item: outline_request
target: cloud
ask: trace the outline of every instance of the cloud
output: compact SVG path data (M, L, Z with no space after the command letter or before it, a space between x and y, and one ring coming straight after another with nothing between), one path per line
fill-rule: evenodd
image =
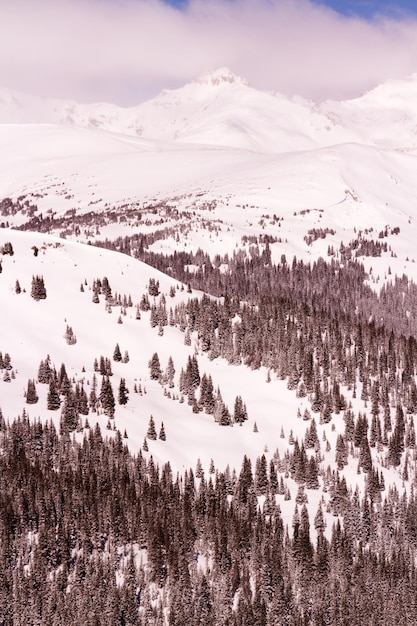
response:
M417 70L417 21L409 17L397 18L380 17L372 21L344 16L308 0L192 0L182 12L158 0L36 0L0 0L0 85L39 95L70 98L84 102L102 100L131 105L157 94L161 89L180 86L207 70L225 65L246 78L256 88L317 99L353 97L389 78L405 76Z

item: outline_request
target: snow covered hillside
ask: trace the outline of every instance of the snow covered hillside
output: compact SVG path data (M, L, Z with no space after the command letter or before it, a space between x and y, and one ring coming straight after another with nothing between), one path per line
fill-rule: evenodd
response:
M320 105L256 91L224 68L127 111L108 105L82 105L45 101L3 91L0 106L0 244L11 243L15 254L3 254L0 281L4 335L1 350L11 356L13 375L2 381L1 406L5 418L11 420L24 409L33 417L60 423L61 410L47 410L48 385L37 383L39 363L47 357L58 372L63 362L71 381L90 393L95 374L99 388L102 377L94 366L95 359L109 359L113 368L111 382L116 400L115 416L89 411L88 422L98 419L104 430L125 432L132 451L143 449L151 414L159 433L163 422L166 439L147 440L148 454L162 462L168 460L177 471L194 466L199 458L204 467L239 467L244 453L254 460L262 455L286 454L290 439L304 439L307 423L298 417L309 409L311 397L288 387L286 376L268 375L268 367L231 366L224 357L212 358L202 348L198 331L187 332L181 321L181 306L197 295L177 281L131 257L85 244L98 244L131 252L133 243L150 254L207 253L221 273L233 255L271 254L272 263L295 257L305 261L358 259L368 272L367 281L376 292L402 274L417 280L414 245L417 236L416 215L411 199L417 195L414 112L416 77L383 86L355 101ZM200 373L209 376L231 414L237 396L246 404L248 421L221 428L211 414L196 412L181 391L180 372L196 356ZM345 426L341 416L320 426L320 470L334 464L336 443ZM163 375L172 356L176 373L171 387L150 375L149 361L157 352ZM356 474L357 455L352 454L344 471L352 488L365 489L365 476ZM356 412L366 410L366 398L357 398L347 384L344 393ZM48 295L37 301L31 296L32 282L42 276ZM173 312L169 322L151 324L152 307ZM127 404L118 405L116 397L123 378L129 391ZM385 483L399 483L401 472L388 466L385 470ZM39 401L27 406L28 381L34 380ZM98 291L97 283L105 277L111 285L111 298ZM129 353L128 363L112 359L116 345ZM381 450L373 452L375 466L382 469L385 461ZM142 297L149 297L151 310L141 307ZM151 283L159 282L158 295L152 295ZM296 482L287 476L289 487L296 490ZM82 417L77 430L85 428Z
M253 372L247 367L231 367L222 359L211 360L199 351L196 334L191 336L190 345L186 345L184 332L177 323L151 326L151 310L142 310L141 301L144 295L152 304L166 301L167 312L201 293L187 293L187 288L150 267L125 255L37 234L0 230L0 246L11 243L14 255L2 255L1 287L3 337L1 351L10 355L13 368L2 374L1 408L4 418L10 421L24 410L33 418L52 419L59 429L61 410L47 410L48 385L36 383L38 402L27 405L25 396L28 380L38 380L38 365L49 356L51 367L59 371L64 362L69 379L82 384L89 396L95 374L99 394L102 375L94 368L94 360L110 359L112 371L111 382L116 402L115 416L110 425L127 434L129 447L138 452L146 438L150 416L153 415L158 433L163 421L167 441L148 441L150 452L159 462L170 461L174 469L179 471L194 466L199 457L207 472L211 460L220 468L240 466L244 453L254 459L270 447L280 446L280 429L297 431L296 415L298 406L303 407L281 381L271 385L266 382L266 371ZM197 356L200 374L211 375L215 389L220 388L223 399L233 413L234 397L241 395L246 403L249 419L243 426L221 428L210 414L195 414L186 402L180 402L179 378L181 369L186 369L188 357ZM172 388L151 378L149 363L154 353L158 354L162 372L167 369L169 357L173 359L175 371ZM94 303L93 281L108 279L111 291L111 298L100 295ZM43 277L47 298L36 299L31 295L33 279L37 276ZM117 401L121 377L125 379L129 398L127 405L119 405ZM96 418L105 432L109 415L89 412L88 420L93 427ZM150 296L152 280L159 285L159 296ZM118 362L113 358L116 345L120 346L121 358ZM74 343L68 339L67 327L71 328L76 339ZM256 421L259 433L252 433ZM123 363L126 350L129 360ZM279 413L275 406L279 397Z
M18 623L201 625L371 623L380 626L415 623L417 454L416 449L417 382L416 145L417 75L381 86L354 101L318 104L257 91L224 68L131 109L43 100L2 90L0 100L0 621Z
M173 236L157 237L150 248L157 251L177 249L179 233L184 248L195 251L200 247L212 255L229 253L247 237L273 237L272 255L278 261L282 254L313 260L356 239L359 230L365 238L376 239L383 230L402 232L389 240L389 251L373 279L382 280L390 266L392 274L416 276L412 252L415 235L415 216L410 198L417 196L414 147L416 123L413 105L417 81L416 76L385 85L352 102L316 104L258 92L223 68L177 90L167 91L134 109L142 132L129 131L132 112L100 104L103 116L93 114L94 105L83 105L87 112L74 114L69 123L63 112L70 105L3 93L0 115L0 217L3 224L92 242L167 229ZM324 229L324 237L310 236Z

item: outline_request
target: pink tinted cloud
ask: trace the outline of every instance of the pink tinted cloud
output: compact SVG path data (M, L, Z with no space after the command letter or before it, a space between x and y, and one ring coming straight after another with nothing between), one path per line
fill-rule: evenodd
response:
M207 70L225 65L249 80L254 87L317 99L353 97L389 78L405 76L417 70L417 21L410 19L381 19L373 22L343 17L328 9L305 0L192 0L185 11L181 12L157 0L36 0L0 0L0 85L42 95L71 98L81 101L105 100L131 105L154 95L162 88L180 86Z

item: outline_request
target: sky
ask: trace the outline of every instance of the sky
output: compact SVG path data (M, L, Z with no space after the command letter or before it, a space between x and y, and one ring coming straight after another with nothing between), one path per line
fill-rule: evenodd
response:
M106 101L125 106L132 106L155 96L164 88L177 88L211 69L226 66L258 89L317 100L353 98L391 78L401 78L417 71L417 1L407 0L393 2L369 0L51 0L0 0L0 87L42 96L71 99L81 102Z

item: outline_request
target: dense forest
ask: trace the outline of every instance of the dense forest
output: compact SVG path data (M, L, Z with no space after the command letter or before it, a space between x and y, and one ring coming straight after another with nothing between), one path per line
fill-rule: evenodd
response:
M342 243L337 253L329 247L327 260L321 257L309 263L295 257L290 261L283 254L279 263L273 263L270 246L275 240L267 235L254 238L254 243L247 248L240 248L231 255L216 255L213 259L201 249L194 252L176 251L169 255L153 252L151 248L156 239L167 237L166 231L149 235L134 235L130 237L120 237L113 241L97 241L95 245L131 255L191 286L217 297L224 296L234 296L242 300L256 302L259 297L281 298L301 302L315 310L326 312L334 317L345 313L355 320L362 322L372 319L376 325L400 334L417 336L417 285L405 276L392 276L388 269L388 275L382 278L380 290L376 291L370 285L371 280L359 258L354 253L369 257L378 256L381 244L360 237L346 245Z
M0 467L0 623L5 626L18 624L153 625L316 625L411 624L416 614L417 498L401 496L395 488L384 494L369 489L363 497L350 493L337 471L328 470L325 481L331 495L329 507L335 518L330 534L326 532L322 504L311 521L303 498L294 500L294 513L290 530L284 526L279 507L279 463L266 464L265 457L259 458L254 468L245 456L239 474L228 471L196 476L191 468L181 476L173 476L169 464L160 467L140 454L132 457L119 432L112 440L104 439L97 426L79 442L65 434L59 437L52 424L31 423L24 414L9 426L2 419ZM297 473L297 460L290 459L291 471ZM312 524L317 540L311 541Z

